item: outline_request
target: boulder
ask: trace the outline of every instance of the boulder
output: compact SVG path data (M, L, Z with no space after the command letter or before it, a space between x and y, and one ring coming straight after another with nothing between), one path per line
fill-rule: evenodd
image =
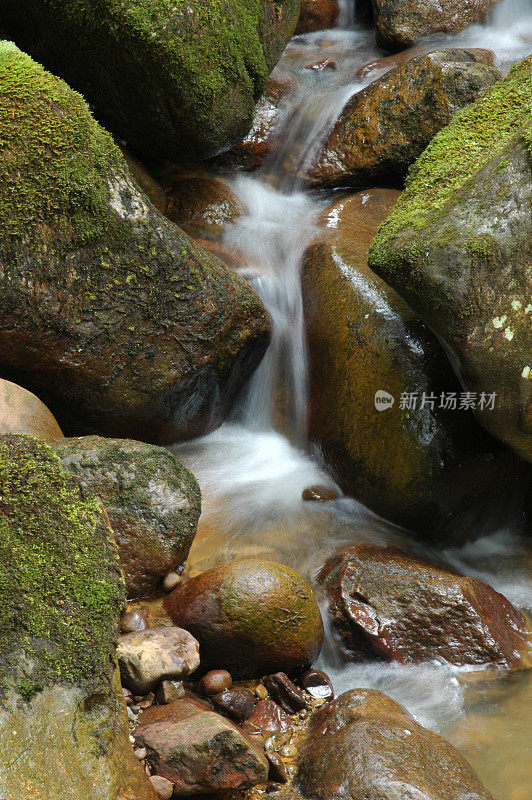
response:
M178 681L187 677L196 670L200 662L198 642L186 631L173 627L161 627L135 632L120 636L117 651L118 661L123 685L130 689L134 694L143 695L154 689L163 681Z
M206 236L220 237L226 224L235 220L244 212L237 195L222 181L203 175L191 176L184 175L179 179L173 181L172 186L168 194L168 204L165 212L168 217L194 238Z
M482 19L497 0L423 0L373 0L377 42L380 46L394 50L400 50L411 46L426 36L439 33L455 33Z
M485 96L455 116L452 123L436 137L411 170L404 193L380 229L369 253L369 266L391 284L434 331L445 348L462 383L474 399L477 418L488 431L515 450L523 459L532 461L532 305L529 291L532 280L532 233L530 209L532 203L530 101L532 94L532 56L519 64Z
M175 160L206 157L227 148L249 131L255 103L263 92L267 79L295 28L299 13L299 0L217 0L213 2L144 4L128 0L120 3L104 0L96 5L64 0L51 4L46 0L29 0L23 6L14 0L5 0L2 7L2 28L22 48L84 95L94 108L98 118L134 150L147 156Z
M339 797L349 800L403 800L408 797L430 800L493 800L492 796L482 784L462 755L447 741L418 724L403 707L379 691L356 689L345 693L313 715L307 739L300 755L298 779L303 796L311 800L332 800Z
M161 587L161 583L169 572L182 572L195 534L201 507L200 490L195 478L167 449L126 439L109 439L91 436L65 439L53 445L64 464L89 486L102 502L107 512L118 546L121 567L124 573L128 598L147 597Z
M115 654L119 614L125 599L112 532L98 500L64 467L56 453L44 442L28 436L1 436L0 441L0 484L3 488L0 509L0 774L1 796L9 800L21 797L40 800L71 797L92 800L154 800L155 796L128 742L128 725Z
M302 34L333 28L339 15L339 0L301 0L301 7L299 19L295 33Z
M268 773L268 763L261 748L249 738L233 723L189 695L164 706L157 706L144 711L140 724L134 732L136 747L147 748L146 761L154 774L159 775L174 783L174 797L223 792L228 790L243 789L266 781Z
M322 214L323 231L303 256L302 289L309 358L309 432L341 487L380 515L426 536L460 539L499 526L513 514L524 492L523 476L516 459L481 430L467 406L462 408L461 388L435 337L401 297L367 266L367 251L376 231L399 195L395 190L370 189L334 203ZM503 509L492 486L497 485L509 500Z
M259 361L268 341L268 320L260 300L246 282L193 242L154 209L130 177L122 156L109 135L95 123L83 99L8 42L0 44L0 134L3 148L0 168L0 374L33 390L50 408L67 434L98 433L165 443L207 431L222 421L239 389Z
M360 184L382 180L400 182L411 165L438 131L450 122L455 112L477 99L499 79L501 73L494 67L492 54L485 50L468 50L448 49L417 56L402 66L393 69L361 91L356 92L347 102L308 170L307 179L313 187L329 187Z
M320 651L323 635L323 628L319 608L311 588L295 571L281 564L255 559L238 560L209 570L186 582L165 598L164 605L175 624L189 631L200 643L202 669L222 668L229 670L233 678L245 678L258 677L274 670L283 670L289 673L301 671L312 665Z
M472 578L458 575L405 554L394 548L359 544L333 556L321 570L319 580L325 585L333 621L340 634L349 658L356 661L378 659L408 663L438 661L460 666L489 664L505 668L518 667L527 641L528 630L524 618L505 597L486 584Z
M63 434L55 418L46 406L32 393L20 386L6 380L0 379L0 434L28 434L46 440L62 438Z

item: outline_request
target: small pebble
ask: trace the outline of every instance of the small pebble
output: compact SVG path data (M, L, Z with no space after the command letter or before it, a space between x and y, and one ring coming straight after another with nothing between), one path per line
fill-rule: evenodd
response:
M265 677L263 682L273 700L286 712L293 715L306 707L306 700L301 690L282 672L279 672Z
M156 697L158 704L165 705L183 697L185 694L185 689L182 681L163 680L156 691Z
M199 687L205 696L210 696L224 692L231 688L232 684L232 678L229 672L225 670L213 670L206 673L199 682Z
M312 485L312 486L305 488L302 493L302 498L304 501L327 502L338 499L339 496L337 491L331 487L316 485Z
M146 629L146 620L143 614L137 609L130 610L126 610L122 615L120 621L120 633L123 634L134 632L138 632Z
M138 705L132 705L130 708L133 714L138 715L138 714L140 710L140 706Z
M161 776L153 775L150 779L155 792L160 800L168 800L172 797L174 786L170 781Z
M293 758L297 755L297 751L296 748L291 745L284 745L286 746L282 747L280 753L283 757L288 758Z
M147 754L147 752L146 748L140 748L134 750L135 755L139 761L141 761L145 759Z
M182 576L174 572L169 572L165 577L162 583L162 587L165 592L170 592L183 582Z
M268 696L268 690L262 684L258 684L254 689L254 691L259 700L265 700Z
M129 740L132 744L135 743L135 738L131 735L129 735Z
M128 719L132 721L136 721L136 716L132 710L132 709L129 705L127 708L127 713Z
M246 689L238 689L222 692L212 696L211 700L218 709L224 712L234 720L240 722L247 720L251 715L255 707L256 699L253 693Z
M313 669L304 674L301 680L301 684L306 691L313 697L316 699L332 700L334 696L333 688L330 680L326 673L320 670Z
M144 767L146 775L149 777L151 776L151 770L149 766L150 765L145 764Z
M269 763L269 778L278 783L287 783L289 779L285 765L275 753L267 753L266 756Z

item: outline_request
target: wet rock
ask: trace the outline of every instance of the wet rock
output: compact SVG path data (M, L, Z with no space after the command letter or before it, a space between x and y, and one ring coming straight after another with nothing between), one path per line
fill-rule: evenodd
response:
M0 373L36 392L53 412L66 434L96 433L161 442L172 442L216 427L226 415L241 384L249 377L267 346L269 323L259 298L245 281L197 245L152 207L133 181L113 140L93 119L83 99L8 42L0 44L0 87L6 110L0 136L13 143L0 171L0 198L21 197L19 204L2 203L0 218ZM46 169L32 170L30 163L46 164Z
M300 34L309 33L334 27L336 21L339 15L339 4L338 0L302 0L299 19L295 33Z
M194 477L167 449L125 439L108 439L93 436L60 440L54 447L66 466L83 480L100 498L106 510L117 541L121 566L125 577L128 597L145 597L157 590L169 570L182 570L195 535L201 504L199 487Z
M285 766L282 760L276 753L271 752L266 754L266 757L269 763L269 779L277 783L285 784L290 780Z
M295 571L281 564L255 559L238 560L212 569L186 582L165 598L164 605L173 621L191 632L200 642L202 665L204 669L225 668L235 677L256 677L276 668L294 672L310 667L321 649L323 630L320 612L311 588Z
M379 232L369 254L370 266L397 289L435 332L445 348L466 390L472 393L477 418L487 430L516 451L524 460L532 460L532 308L530 294L532 256L530 215L531 187L529 110L532 87L532 57L515 66L509 76L469 108L456 116L450 126L438 135L412 169L405 192Z
M55 418L46 406L33 394L22 387L9 381L0 379L0 434L25 434L35 436L44 440L50 440L62 438L63 434Z
M163 188L139 161L132 156L123 146L121 149L130 172L134 180L146 194L155 208L164 214L168 204L168 199L166 193Z
M319 575L326 588L332 618L341 635L350 659L356 660L380 659L411 663L435 660L461 666L490 664L506 668L518 666L526 643L528 631L524 618L505 597L486 584L472 578L460 576L407 555L393 548L364 545L357 545L329 559Z
M211 700L215 707L238 722L242 722L248 719L251 715L255 707L256 699L251 691L244 689L234 689L216 694L212 696Z
M120 619L120 633L125 634L145 630L147 626L146 621L146 617L140 610L135 608L135 609L128 610L123 613Z
M302 687L314 698L328 700L334 698L334 691L330 680L326 673L320 670L311 670L302 676L301 683Z
M386 518L426 535L462 538L504 523L506 513L519 507L523 474L515 459L489 437L482 434L470 410L461 407L461 388L435 337L398 294L367 267L367 250L378 228L399 195L393 190L369 189L333 204L323 214L324 231L304 255L302 286L310 371L310 435L320 448L338 484L347 492ZM495 484L508 499L509 505L503 508L492 491Z
M329 800L341 796L347 800L358 800L362 797L368 800L402 800L407 797L421 797L425 800L456 800L461 797L470 800L493 800L462 755L448 742L420 725L398 704L379 691L358 689L347 692L317 712L312 719L307 740L300 754L298 779L303 796L313 800Z
M377 43L383 47L400 50L411 46L424 37L438 33L455 33L482 19L497 0L470 0L466 3L461 0L413 0L373 0Z
M162 585L163 590L168 593L182 583L182 576L175 572L169 572L163 580Z
M169 680L163 680L158 687L155 695L158 703L162 705L168 704L185 696L185 689L183 684L181 681Z
M337 62L333 59L325 59L325 60L311 64L307 65L305 69L322 72L326 69L337 70Z
M294 30L299 16L299 0L261 0L251 5L241 0L221 0L214 9L210 3L137 6L117 5L107 1L96 9L87 3L75 11L68 4L51 7L46 0L32 0L23 9L13 0L7 0L2 9L2 29L21 47L83 94L95 109L97 117L135 151L150 157L182 161L188 158L203 158L227 148L249 130L255 103L263 91L268 77Z
M302 498L304 501L321 502L329 502L339 498L339 494L334 488L325 486L314 485L304 489L302 493Z
M203 247L217 257L233 270L237 272L248 280L250 276L247 266L246 261L241 251L237 248L218 241L210 241L200 237L196 241Z
M179 180L174 181L171 189L168 194L168 202L166 214L171 220L175 222L187 233L195 238L199 236L211 236L221 235L224 225L235 220L244 212L236 194L220 180L199 175L190 177L184 176Z
M279 124L284 117L283 100L290 91L292 87L290 79L280 71L274 70L268 81L263 95L256 105L252 125L249 133L229 150L214 159L212 163L218 168L224 171L240 170L245 171L253 171L261 167L268 156L272 153Z
M231 789L246 788L267 781L268 763L261 748L250 740L231 722L189 696L168 705L155 707L144 712L141 723L135 731L136 746L147 747L147 760L153 773L166 778L174 784L175 797L195 794L214 793Z
M128 740L128 723L118 675L115 651L119 617L124 601L123 586L111 530L97 498L63 466L53 449L38 439L25 436L1 436L0 441L0 483L3 492L0 507L0 636L2 655L0 674L2 701L0 712L0 786L4 798L85 798L89 800L152 800L153 794Z
M169 800L173 797L174 786L169 780L157 775L152 775L149 779L159 800Z
M259 734L263 736L269 736L276 733L284 732L290 729L291 725L291 720L287 713L275 702L269 699L258 701L251 715L242 727L243 729L252 734Z
M232 687L232 678L229 672L225 670L211 670L202 677L199 684L200 689L204 695L209 696L224 692Z
M300 689L283 672L279 672L272 675L266 676L263 680L263 682L273 700L288 714L294 714L306 707L306 701L304 696Z
M492 62L488 63L487 51L447 49L417 56L402 66L392 70L361 91L354 94L345 106L309 170L307 178L311 185L317 187L330 187L382 180L402 180L408 168L422 152L434 135L450 121L456 111L471 103L492 86L501 75Z
M200 660L198 643L187 631L172 627L152 628L142 632L136 632L120 636L117 653L120 670L123 683L134 692L145 693L154 688L163 680L180 680L188 676L199 666Z

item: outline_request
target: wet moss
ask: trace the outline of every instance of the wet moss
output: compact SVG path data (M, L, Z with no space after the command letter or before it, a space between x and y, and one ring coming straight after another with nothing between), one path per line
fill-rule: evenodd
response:
M403 229L422 230L429 215L442 208L465 183L485 164L504 148L517 132L524 131L525 138L530 142L530 131L532 87L532 55L514 66L507 78L497 83L489 92L474 103L457 113L450 124L437 134L409 171L404 191L389 216L381 226L370 249L369 264L378 273L385 262L390 264L390 256L386 244Z
M99 503L63 465L51 447L34 437L22 436L0 437L0 601L2 608L0 619L0 696L4 699L11 686L27 701L49 684L62 683L90 686L99 689L109 685L119 614L123 604L124 589L112 533Z

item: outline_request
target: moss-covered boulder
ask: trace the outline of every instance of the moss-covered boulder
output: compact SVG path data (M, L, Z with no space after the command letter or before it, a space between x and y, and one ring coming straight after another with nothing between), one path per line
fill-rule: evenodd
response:
M201 665L202 670L221 668L229 670L233 677L259 677L269 672L284 671L290 673L302 671L311 666L320 652L323 635L323 626L319 608L311 588L298 573L282 564L255 559L234 561L209 570L179 586L165 598L164 605L175 624L189 631L200 643Z
M483 49L447 49L416 56L403 65L393 69L361 91L357 91L347 102L309 169L307 179L314 186L360 185L382 180L400 182L411 165L438 131L450 122L454 113L475 100L500 78L500 71L495 68L493 54Z
M264 89L268 77L295 28L299 13L299 0L132 0L99 0L95 3L81 3L76 0L29 0L23 4L10 0L2 3L2 27L21 47L83 94L95 109L99 119L134 149L145 155L180 160L189 157L206 157L226 148L249 131L255 103Z
M455 33L482 19L497 0L423 0L373 0L377 41L379 45L395 50L399 50L412 46L424 37L439 33Z
M200 489L194 477L167 449L130 440L92 437L66 438L53 445L65 465L81 479L101 500L106 511L118 545L120 564L124 574L128 597L132 598L148 596L160 587L162 580L171 571L181 573L195 535L201 506Z
M115 657L118 619L125 597L112 532L99 501L71 474L48 444L27 436L0 436L0 596L0 797L10 800L23 796L29 800L55 800L67 797L83 797L89 800L151 800L154 796L128 742L128 726Z
M221 423L240 387L260 359L268 342L268 318L258 297L245 281L203 250L153 208L132 179L111 137L94 121L83 99L10 43L3 42L0 53L0 374L34 391L50 408L67 434L97 433L161 442L199 434Z
M57 422L47 407L32 393L20 386L6 380L0 379L0 434L28 434L45 440L62 438L63 434Z
M369 265L395 288L423 318L443 343L465 388L474 395L477 419L493 434L527 460L532 460L532 299L529 291L532 283L532 56L515 66L508 77L470 107L457 114L450 125L435 138L411 170L404 193L380 229L369 253Z
M519 471L515 465L516 460L479 428L471 412L462 407L461 388L437 340L404 300L367 266L367 251L378 227L400 194L390 189L370 189L334 203L324 212L325 229L304 255L302 285L310 371L310 433L343 489L383 516L426 535L466 537L475 526L500 524L492 485L497 485L509 498L508 512L513 514L512 491L519 492Z

